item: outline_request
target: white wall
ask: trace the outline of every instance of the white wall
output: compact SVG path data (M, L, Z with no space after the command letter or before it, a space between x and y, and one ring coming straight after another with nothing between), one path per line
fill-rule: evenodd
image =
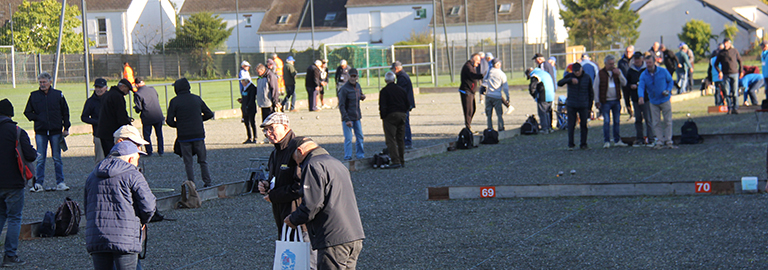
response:
M214 14L219 16L226 23L228 28L233 28L231 35L225 42L225 46L224 50L228 52L237 52L238 44L238 30L239 28L240 50L243 53L254 53L259 52L260 48L259 36L257 32L264 16L264 11L254 12L245 11L239 13L239 18L236 18L236 13L230 13ZM251 15L251 27L246 27L245 15ZM182 15L183 19L186 20L191 16L189 15Z
M175 37L175 26L176 22L174 10L169 1L165 0L153 0L141 2L135 0L134 3L144 4L144 6L137 5L136 9L140 15L134 24L131 33L131 37L133 52L139 54L144 54L152 51L155 45L162 41L166 42L170 39ZM150 46L149 50L146 46Z
M123 53L126 48L125 44L126 40L123 34L123 12L88 12L87 17L88 36L90 40L97 41L98 37L97 35L98 31L98 19L103 17L106 21L107 29L107 42L108 44L106 48L98 48L92 45L89 49L90 53L98 54L111 53Z
M261 39L261 43L263 52L271 52L276 50L279 52L284 52L288 51L295 34L295 32L267 34L260 35ZM315 48L322 49L319 44L342 43L357 42L349 31L315 31L314 38L315 39L314 44ZM300 32L296 38L293 48L299 51L302 51L312 47L311 33L307 32Z
M431 4L417 4L413 5L380 6L372 7L353 7L347 9L348 28L351 35L355 42L369 42L371 39L369 28L370 24L369 19L371 11L379 11L381 15L382 37L382 42L380 45L388 46L400 41L408 39L413 31L417 33L428 32L433 13L433 9ZM426 10L427 17L423 19L415 19L415 12L414 7L419 7ZM350 41L340 41L344 43Z
M654 0L649 2L646 6L639 10L640 19L642 19L642 23L638 29L640 35L635 44L636 50L644 51L649 49L654 42L660 41L660 37L663 37L663 43L669 47L676 48L680 41L676 35L682 32L682 28L686 22L692 19L697 19L709 23L713 34L718 35L723 31L724 25L732 23L729 19L720 14L708 7L704 7L699 1L693 0ZM751 48L751 42L755 39L746 29L739 27L739 31L732 45L742 51ZM717 43L714 41L710 41L710 49L714 49Z

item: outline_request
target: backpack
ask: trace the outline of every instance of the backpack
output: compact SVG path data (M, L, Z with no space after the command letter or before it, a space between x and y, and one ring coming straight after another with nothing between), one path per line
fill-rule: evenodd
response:
M39 225L38 230L37 232L40 237L50 237L54 236L55 228L55 215L52 211L47 211L44 216L42 223Z
M66 196L65 202L61 204L56 213L55 218L55 236L64 236L73 235L78 234L81 215L81 211L78 203L70 198Z
M374 168L382 168L385 166L383 165L388 165L391 163L391 159L389 155L388 154L388 149L384 148L381 152L374 155L372 161L371 161L373 169Z
M483 140L479 143L484 144L498 144L499 142L499 138L498 140L499 133L493 129L485 129L483 132Z
M699 135L697 125L693 120L689 118L683 125L681 128L681 137L680 144L695 144L702 143L703 141L702 137Z
M534 115L530 115L527 120L523 123L520 129L521 134L524 135L533 135L538 134L538 123Z
M23 157L23 153L19 141L21 130L17 125L17 130L16 149L15 147L17 163L23 179L26 181L33 179L35 172L35 167L32 163L34 162L29 162Z
M473 143L474 143L473 135L470 129L465 127L460 131L456 144L456 148L459 149L469 149L474 147Z
M190 181L185 181L181 187L181 200L177 203L177 208L201 208L201 200L195 186L194 182Z

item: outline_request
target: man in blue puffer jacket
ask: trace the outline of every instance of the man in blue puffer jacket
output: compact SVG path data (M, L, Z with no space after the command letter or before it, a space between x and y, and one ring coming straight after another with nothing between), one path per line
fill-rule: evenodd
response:
M84 202L87 222L86 227L86 249L92 257L94 269L137 269L138 255L142 250L141 243L141 225L149 222L156 209L156 199L150 190L144 177L138 170L139 153L144 155L132 141L121 141L114 146L107 158L100 162L86 180Z

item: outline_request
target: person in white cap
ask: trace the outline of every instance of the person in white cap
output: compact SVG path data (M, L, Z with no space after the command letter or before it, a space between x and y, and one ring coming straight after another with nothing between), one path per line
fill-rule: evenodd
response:
M142 138L138 129L131 125L123 125L117 130L113 134L115 144L128 140L132 142L138 147L144 146L150 143Z
M247 61L242 61L241 66L241 70L239 71L238 78L240 80L244 80L242 79L247 78L250 80L251 77L249 71L251 67L250 63ZM240 90L241 96L245 96L248 94L244 92L245 90L244 85L240 84Z

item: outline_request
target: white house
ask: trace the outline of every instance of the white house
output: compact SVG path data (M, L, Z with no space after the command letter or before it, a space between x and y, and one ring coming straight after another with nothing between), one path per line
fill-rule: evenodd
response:
M147 54L152 52L155 45L162 41L166 41L175 36L176 17L172 4L167 0L91 0L86 2L88 37L97 44L89 48L91 53L100 54L104 53Z
M273 0L225 0L221 1L201 0L185 0L180 10L179 15L182 24L193 14L201 12L209 12L220 17L226 22L228 27L234 28L230 37L225 43L226 51L231 52L237 52L238 44L240 48L240 52L246 53L259 52L261 49L259 36L257 30L262 22L265 14L272 4Z
M734 46L742 52L751 48L755 40L760 40L764 33L764 26L768 24L768 6L759 0L644 0L633 3L631 8L638 13L642 22L638 29L640 35L635 45L638 49L649 49L653 43L657 41L676 48L680 41L677 35L682 32L683 25L692 19L698 19L710 24L713 35L718 35L724 30L724 25L736 22L739 30L733 42ZM717 42L723 41L721 36L718 41L711 40L710 48L715 48Z

